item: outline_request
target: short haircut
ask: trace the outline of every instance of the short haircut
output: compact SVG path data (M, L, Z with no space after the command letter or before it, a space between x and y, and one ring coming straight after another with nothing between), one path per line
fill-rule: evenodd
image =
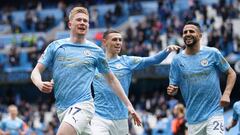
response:
M10 109L14 109L18 110L16 105L13 104L8 106L8 112Z
M120 31L113 29L112 29L105 31L103 34L103 39L106 39L109 34L114 33L119 33L120 35Z
M87 15L88 17L89 15L88 10L84 7L76 7L74 8L70 11L69 18L70 21L73 17L75 15L78 13L82 13Z
M184 114L185 113L185 109L183 104L179 103L175 106L175 109L177 109L177 111Z
M199 24L199 23L193 21L189 21L185 23L184 26L188 25L192 25L196 26L199 30L201 33L201 28Z

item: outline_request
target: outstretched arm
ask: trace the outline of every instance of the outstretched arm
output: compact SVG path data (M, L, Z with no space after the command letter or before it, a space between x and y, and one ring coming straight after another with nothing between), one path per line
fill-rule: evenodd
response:
M141 125L141 121L140 118L134 109L132 105L124 91L120 83L113 73L112 72L108 72L110 73L104 74L105 78L108 82L109 84L116 93L121 100L123 101L126 106L127 106L128 110L132 116L134 120L134 123L139 126Z
M230 67L227 72L227 82L226 87L222 96L221 101L221 106L225 107L229 105L230 101L230 95L234 86L236 79L236 74L232 68Z
M158 52L156 55L148 57L145 58L145 62L144 67L149 66L155 64L161 63L169 54L169 53L173 51L178 51L176 50L180 49L180 47L175 45L169 45L167 48L162 51Z
M43 64L39 63L38 63L33 70L31 74L31 79L33 83L37 86L40 91L46 93L50 93L52 91L53 87L53 81L42 81L41 73L45 70L45 68Z

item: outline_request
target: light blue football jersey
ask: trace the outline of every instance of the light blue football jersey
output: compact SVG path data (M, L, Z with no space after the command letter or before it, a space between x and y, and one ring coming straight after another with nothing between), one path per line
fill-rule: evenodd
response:
M235 121L239 121L240 115L240 101L236 102L235 102L233 106L233 118ZM238 133L239 135L240 133L240 123L238 122L239 129L237 130L239 130Z
M204 46L200 48L200 50L197 54L193 55L186 55L184 50L179 53L179 54L175 56L171 64L169 78L170 84L175 85L180 87L181 93L186 104L186 117L189 124L193 124L201 122L205 120L214 115L219 115L223 113L223 109L220 105L221 94L219 78L219 71L224 72L228 70L230 66L228 63L217 49Z
M54 93L56 100L56 105L57 109L64 110L70 106L78 102L87 101L92 99L90 87L95 74L96 67L101 73L106 73L110 72L107 61L106 61L104 53L102 49L93 43L87 40L85 44L75 44L71 42L69 38L63 39L54 41L48 46L39 60L39 63L42 63L46 67L52 67L53 76L54 84Z
M97 115L102 117L106 119L114 120L127 119L128 117L128 111L125 105L124 104L111 88L108 84L104 77L100 74L96 72L96 74L93 82L94 92L95 98L94 96L95 111ZM116 57L112 59L108 60L109 66L112 72L113 72L120 82L126 94L127 95L128 95L133 71L136 70L142 69L148 66L159 63L167 57L169 53L165 51L163 51L152 57L145 57L127 56L125 55Z
M3 131L7 132L6 131L10 133L10 135L19 135L19 131L23 131L24 130L23 128L24 124L22 120L18 118L14 119L14 120L9 117L8 117L4 119L3 118L1 125L0 129L1 128Z

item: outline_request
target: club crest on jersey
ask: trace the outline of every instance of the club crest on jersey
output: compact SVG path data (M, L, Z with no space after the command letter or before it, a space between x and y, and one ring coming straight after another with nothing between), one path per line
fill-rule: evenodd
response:
M202 59L204 60L200 60L202 61L200 62L202 66L207 66L208 64L208 60L206 59Z
M116 64L116 68L119 69L123 67L123 65L121 64Z
M83 52L85 56L91 56L92 55L91 51L87 50L84 50Z

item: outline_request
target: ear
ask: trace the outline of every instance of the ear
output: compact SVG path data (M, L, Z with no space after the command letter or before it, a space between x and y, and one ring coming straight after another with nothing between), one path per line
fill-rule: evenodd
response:
M68 21L68 26L70 30L71 28L71 21Z
M202 38L202 33L199 33L199 37Z
M107 40L103 38L102 41L103 48L104 47L106 47L106 44Z

